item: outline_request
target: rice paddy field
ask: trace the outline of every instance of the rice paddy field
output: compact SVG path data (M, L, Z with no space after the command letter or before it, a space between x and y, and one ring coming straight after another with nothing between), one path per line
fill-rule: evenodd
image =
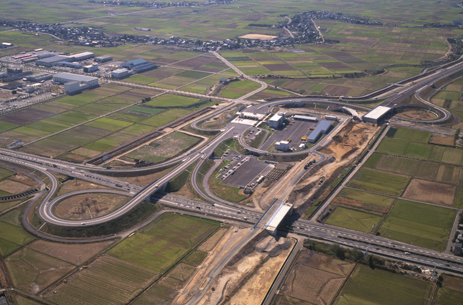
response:
M462 207L463 202L462 173L461 160L463 151L451 146L429 144L434 135L426 131L402 128L391 128L378 147L376 152L366 161L363 167L352 179L333 201L334 211L325 222L332 224L361 231L368 229L385 237L420 246L441 251L445 251L457 210ZM368 228L370 222L376 223L376 230Z
M145 104L140 103L141 98L150 97L154 92L122 86L107 85L75 96L69 96L40 105L16 112L7 116L0 117L0 130L4 130L0 135L0 145L4 147L17 140L22 140L25 144L21 150L32 153L74 162L81 162L113 148L202 107L212 104L212 102L205 102L198 99L173 95L163 95L153 99ZM171 107L181 107L175 110Z
M459 78L446 86L440 91L432 97L431 102L436 105L443 107L449 110L460 118L460 122L456 124L452 125L451 128L456 129L463 127L463 123L461 121L463 118L463 103L462 98L461 91L463 84L463 78Z
M340 295L334 303L335 305L360 304L380 304L385 305L392 304L425 304L429 300L432 288L432 283L379 269L372 270L370 267L363 265L358 265L351 276L346 285L342 290Z

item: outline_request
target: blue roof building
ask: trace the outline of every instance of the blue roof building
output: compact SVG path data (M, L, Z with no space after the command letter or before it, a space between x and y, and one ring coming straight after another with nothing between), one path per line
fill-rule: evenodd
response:
M322 134L326 134L329 130L331 126L331 122L322 120L309 135L307 139L307 141L310 143L316 143Z

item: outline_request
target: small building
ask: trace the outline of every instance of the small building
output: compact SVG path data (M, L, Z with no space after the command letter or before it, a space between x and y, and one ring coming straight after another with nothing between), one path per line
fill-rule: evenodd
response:
M83 71L83 72L87 73L91 73L94 72L99 71L99 69L98 64L96 64L92 65L84 66Z
M7 74L9 75L13 75L22 73L24 71L20 68L7 68Z
M147 28L136 27L135 29L134 27L135 30L140 31L151 31L151 29Z
M289 142L287 141L278 141L280 142L275 142L275 149L282 151L286 151L289 150Z
M0 49L8 48L14 46L12 43L3 42L0 46Z
M4 72L0 71L0 78L8 77L6 76L8 75L7 72Z
M75 54L69 56L72 60L77 61L82 61L88 59L94 58L94 53L90 52L84 52Z
M138 59L137 59L125 62L120 65L121 68L125 68L129 70L130 70L134 67L140 65L145 64L148 62L145 60L140 58Z
M94 58L94 61L98 63L102 63L111 61L114 59L110 56L105 55L103 56L99 56Z
M226 78L220 78L219 82L222 84L228 84L228 79Z
M98 86L98 78L68 73L61 73L53 75L53 81L59 83L64 84L64 88L66 93L73 94L80 92L83 90L96 87Z
M392 110L392 108L383 106L377 106L377 107L373 109L369 112L365 114L362 118L363 121L372 123L377 124L379 120L380 120Z
M120 79L126 77L128 77L130 74L129 70L124 68L122 69L118 69L111 72L111 76L114 78Z
M44 53L42 54L38 54L37 57L38 59L42 59L51 57L56 56L56 54L50 53Z
M328 120L333 121L337 121L337 116L331 115L325 115L325 119Z
M311 122L318 122L318 118L310 116L298 115L294 115L294 119L297 120L299 120Z
M56 65L61 62L68 61L72 61L72 59L67 56L59 55L50 57L46 58L43 58L35 61L36 66L52 67Z
M456 243L453 247L452 253L453 251L454 255L458 255L458 256L462 255L462 243Z
M331 127L331 125L332 123L328 121L321 121L309 135L306 140L310 143L314 143L318 141L321 136L322 135L327 133Z
M285 114L283 113L279 113L274 115L268 120L268 123L269 127L273 128L277 128L281 126L285 118Z

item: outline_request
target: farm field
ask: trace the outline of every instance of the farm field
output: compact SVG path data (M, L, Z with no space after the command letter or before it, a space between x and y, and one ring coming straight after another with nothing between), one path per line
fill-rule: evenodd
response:
M141 230L129 239L124 241L109 251L110 255L135 265L152 270L157 273L163 273L165 270L218 227L218 223L211 221L198 219L193 217L170 214L164 214L151 224Z
M142 90L119 86L107 85L75 96L65 97L36 107L37 112L31 113L34 107L16 113L12 116L5 117L0 119L27 122L32 119L30 123L0 134L0 145L7 145L17 139L21 139L25 142L32 141L36 142L22 147L23 151L73 162L81 162L104 152L193 111L215 103L201 101L197 99L172 95L164 95L153 99L146 105L136 105L142 98L150 96ZM45 106L63 109L62 113L56 114L43 110ZM172 107L182 107L182 109L168 109ZM53 133L62 131L54 136Z
M407 243L439 251L444 251L446 247L450 232L457 211L442 207L438 207L404 200L397 200L389 214L383 223L379 230L382 237L391 237L392 239Z
M383 172L370 170L366 169L363 169L358 172L348 184L348 187L356 188L368 191L376 192L389 195L398 196L403 192L409 181L408 177L391 174Z
M334 211L328 218L325 223L345 228L366 232L371 232L374 225L376 227L381 223L382 217L375 215L341 207L337 207Z
M131 152L121 159L133 161L134 159L143 160L155 163L171 158L177 155L188 148L194 145L200 141L200 139L181 132L174 132L167 135L152 142L148 145L143 146Z
M334 203L340 204L345 206L349 206L362 209L363 210L367 210L379 213L387 213L394 202L393 198L378 195L360 191L346 188L341 191L339 195L335 198Z
M405 198L421 201L431 202L432 203L444 205L452 205L456 188L456 186L441 183L431 182L423 180L416 179L412 179L410 183L402 196Z
M112 304L126 304L141 287L145 287L149 282L155 278L156 273L151 270L139 267L110 256L102 256L96 260L87 268L75 274L69 278L67 283L63 283L55 288L56 294L50 293L46 294L45 298L59 304L70 304L74 303L87 304L101 304L110 302Z
M457 277L445 274L443 277L442 287L440 287L437 293L436 302L437 304L446 305L455 305L459 304L463 295L463 282L462 278Z
M304 250L299 253L295 267L292 268L280 291L281 299L275 304L279 305L294 304L329 304L333 299L354 267L354 263L340 260L323 255L319 253ZM312 276L307 276L309 274Z
M22 228L20 220L20 213L18 210L14 210L0 216L0 232L3 232L0 236L0 251L2 256L6 256L10 253L19 248L23 245L35 239L30 235Z
M342 291L341 294L334 304L336 305L357 304L376 304L380 305L393 304L407 304L412 305L425 304L428 299L432 287L432 283L417 279L378 269L373 270L364 265L359 265L352 275L347 284Z
M7 266L13 280L13 284L18 288L29 293L35 294L43 289L67 273L74 269L73 265L69 263L25 247L11 255L5 260Z

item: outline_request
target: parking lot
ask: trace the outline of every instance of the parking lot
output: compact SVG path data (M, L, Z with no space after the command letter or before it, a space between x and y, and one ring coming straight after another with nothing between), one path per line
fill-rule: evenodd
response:
M318 122L310 122L299 120L294 120L290 118L285 121L286 126L282 126L278 129L275 129L274 133L268 139L261 147L262 150L267 150L274 142L279 141L286 141L287 139L291 139L290 146L292 148L298 148L301 143L301 137L309 135L311 131L310 128L316 126L321 119L320 117L315 115L310 115L318 118Z
M219 179L226 178L220 183L234 187L245 186L251 183L259 177L259 176L264 175L264 176L273 169L273 166L264 162L258 160L256 156L245 156L239 155L232 151L223 159L229 160L233 161L225 167L218 177Z

